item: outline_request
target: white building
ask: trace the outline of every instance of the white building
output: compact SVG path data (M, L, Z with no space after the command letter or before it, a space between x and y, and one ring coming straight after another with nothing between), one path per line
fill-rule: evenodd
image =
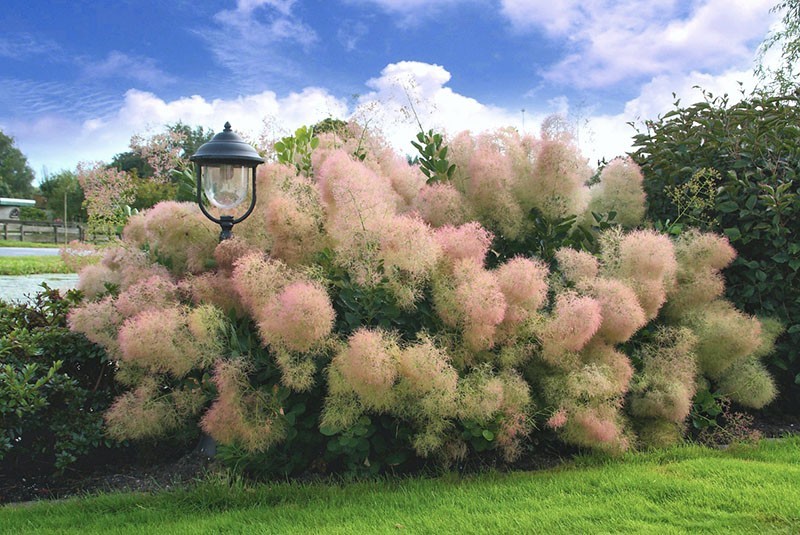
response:
M0 197L0 220L7 219L20 219L20 207L35 207L35 200L8 198Z

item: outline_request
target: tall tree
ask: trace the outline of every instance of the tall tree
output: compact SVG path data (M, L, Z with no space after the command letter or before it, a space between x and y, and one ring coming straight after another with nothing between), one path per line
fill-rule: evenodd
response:
M768 88L782 94L790 94L800 89L800 71L798 67L800 60L800 0L783 0L772 8L771 12L782 13L781 26L769 34L760 47L756 73L761 81L765 83ZM775 68L766 64L767 53L774 48L779 48L781 61Z
M26 158L19 149L15 147L13 138L6 135L0 130L0 196L7 197L27 197L31 195L34 189L32 183L34 179L34 174L32 170L29 166Z
M67 220L72 221L86 221L87 214L83 204L85 198L83 190L74 171L62 171L56 174L46 176L39 185L39 189L45 199L47 209L51 212L53 217L63 219L66 204Z

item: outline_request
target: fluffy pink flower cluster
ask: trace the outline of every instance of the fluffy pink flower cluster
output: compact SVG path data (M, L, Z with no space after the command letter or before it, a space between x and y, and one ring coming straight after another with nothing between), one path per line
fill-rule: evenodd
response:
M222 344L220 339L223 320L221 314L214 308L208 305L190 310L177 306L158 309L146 309L125 321L119 331L118 340L122 361L147 370L152 373L166 373L176 377L182 377L192 369L205 367L221 356Z
M170 201L163 201L146 211L135 224L141 227L136 233L141 242L133 243L138 246L147 244L150 254L169 267L170 271L177 275L188 273L198 273L206 270L218 243L218 227L204 216L195 203L181 203ZM125 236L129 241L134 238Z
M397 363L400 350L395 340L385 332L361 328L349 337L346 347L336 355L332 362L331 366L357 395L360 401L365 407L380 410L387 410L394 401L392 389L398 374Z
M470 222L457 227L446 225L436 230L435 237L442 249L444 258L453 266L463 260L467 260L482 266L494 236L477 222Z
M276 442L282 440L285 435L285 430L281 422L275 400L268 399L265 394L253 390L249 385L247 378L248 365L242 360L219 360L215 366L214 379L218 392L218 398L202 418L201 426L209 435L222 444L238 444L251 453L263 451Z
M451 183L436 183L423 186L416 198L415 207L420 216L432 226L437 228L447 225L458 226L468 221L468 209L463 195Z
M621 279L633 289L648 321L655 318L667 299L667 291L673 286L677 267L677 262L673 243L668 237L651 230L637 230L624 235L613 232L607 233L602 240L604 271L607 275Z
M678 261L677 283L670 293L667 311L671 316L680 316L701 305L707 304L723 295L725 282L720 272L734 260L736 253L725 237L709 233L703 233L696 231L690 231L680 236L676 243L676 253Z
M578 286L587 294L594 298L600 304L602 321L598 334L599 337L610 343L623 343L630 339L637 331L647 323L645 312L640 305L636 294L631 288L621 281L605 278L596 278Z
M523 257L516 257L501 265L496 271L496 278L507 305L503 321L506 326L515 326L530 318L532 314L539 310L546 302L548 286L547 279L549 271L546 265L540 261L528 259Z
M590 253L569 248L562 248L556 251L555 257L558 263L559 270L564 277L570 282L577 283L597 277L599 270L599 263L597 258Z
M465 260L455 265L451 277L438 281L434 289L434 300L438 314L447 325L460 328L468 348L473 351L478 351L492 348L495 343L495 334L505 315L506 301L501 289L495 272L486 270L481 265Z
M565 353L581 351L598 331L602 322L602 307L598 301L588 296L580 296L572 292L561 293L557 298L552 316L547 323L541 335L543 358L556 365Z
M128 173L106 165L101 162L80 162L77 167L77 177L85 196L85 204L89 217L89 224L95 231L107 232L115 230L115 226L123 222L123 207L133 201L133 183L131 177Z
M258 322L259 332L264 343L274 348L298 352L308 351L329 335L332 329L335 316L329 297L324 287L293 272L282 262L254 253L245 256L236 262L232 277L233 285L253 318Z
M600 181L594 186L590 188L590 200L583 219L590 223L594 222L590 219L592 212L600 214L616 213L613 221L626 227L635 227L642 222L645 212L645 194L643 188L643 176L638 166L629 158L616 158L604 167L600 175Z
M163 275L157 274L130 286L117 297L116 308L123 317L128 318L148 309L159 309L166 308L178 301L178 286Z
M259 315L260 319L258 326L260 335L263 341L270 346L283 348L297 352L306 352L332 332L335 314L326 291L320 284L307 281L296 281L285 286L269 301Z

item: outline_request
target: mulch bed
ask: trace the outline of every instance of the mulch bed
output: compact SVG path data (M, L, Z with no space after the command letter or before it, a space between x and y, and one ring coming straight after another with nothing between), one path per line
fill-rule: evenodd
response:
M90 471L68 473L61 476L47 475L15 478L0 474L0 504L13 503L20 505L38 500L56 499L112 491L129 491L152 492L190 485L200 480L210 472L221 469L213 460L199 450L195 450L162 462L133 464L110 463ZM544 447L532 449L511 465L486 464L482 462L456 468L465 473L487 468L518 470L539 470L554 467L571 458L579 450L567 448L558 449L543 444ZM800 433L800 415L760 415L751 426L765 438L775 438ZM320 478L305 476L298 479L304 480Z

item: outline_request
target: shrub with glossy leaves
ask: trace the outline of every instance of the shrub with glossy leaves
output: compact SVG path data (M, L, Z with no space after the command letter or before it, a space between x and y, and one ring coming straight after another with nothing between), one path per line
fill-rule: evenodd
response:
M800 170L800 146L797 127L800 122L800 98L797 94L771 95L757 93L732 96L716 96L704 91L702 101L687 105L676 101L674 109L657 120L647 121L647 128L635 136L632 158L642 169L648 200L648 216L662 226L676 231L687 224L726 236L739 255L723 273L727 281L726 297L745 312L761 317L776 317L786 325L786 332L777 340L776 351L766 361L780 380L783 392L780 403L787 412L796 413L800 406L800 360L796 349L800 344L800 292L797 281L800 268L800 195L798 177ZM713 279L700 284L701 290L719 292L721 286Z

